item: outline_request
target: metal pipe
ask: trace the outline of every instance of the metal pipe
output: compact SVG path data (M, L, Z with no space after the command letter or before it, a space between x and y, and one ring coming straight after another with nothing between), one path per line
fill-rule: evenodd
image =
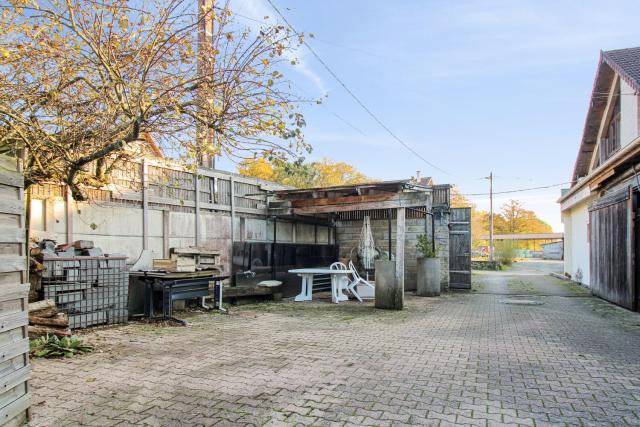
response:
M392 233L391 216L391 212L392 214L391 208L387 208L388 226L388 259L391 260L392 246L392 239L391 235Z
M427 233L427 229L428 225L427 220L427 216L428 214L431 218L431 231L432 249L435 254L435 222L434 215L432 212L428 212L426 206L424 211L414 208L406 208L406 209L425 214L425 233Z
M275 254L277 239L277 223L275 215L273 218L273 240L271 254L271 279L274 280L276 279L275 255Z

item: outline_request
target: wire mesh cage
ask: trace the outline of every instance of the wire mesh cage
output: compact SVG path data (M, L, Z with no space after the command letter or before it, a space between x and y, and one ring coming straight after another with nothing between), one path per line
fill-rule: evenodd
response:
M42 276L42 295L44 299L54 300L59 311L67 314L69 318L69 325L71 329L84 328L96 325L126 323L128 319L128 273L125 256L77 256L75 257L47 257L43 259L44 269Z

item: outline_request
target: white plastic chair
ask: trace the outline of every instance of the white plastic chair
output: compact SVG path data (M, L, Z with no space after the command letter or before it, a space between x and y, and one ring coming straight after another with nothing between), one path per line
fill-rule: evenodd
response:
M357 298L359 302L362 302L362 298L359 295L355 289L355 285L350 281L347 275L343 277L338 278L339 282L339 286L338 293L340 294L344 290L350 293ZM330 265L330 269L335 270L348 270L347 266L341 262L335 262Z
M353 279L351 282L350 288L351 287L355 288L354 289L360 284L370 287L374 292L375 290L375 286L371 283L364 279L360 276L359 275L356 268L352 261L349 261L349 268L353 273L352 272Z

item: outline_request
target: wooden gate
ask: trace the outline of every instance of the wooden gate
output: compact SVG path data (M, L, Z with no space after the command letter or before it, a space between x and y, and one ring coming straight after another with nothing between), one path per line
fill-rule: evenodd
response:
M29 287L26 268L25 245L25 221L22 174L17 171L17 161L0 154L0 425L23 425L26 421L30 398L28 383L30 372L28 355L29 345L27 330L28 293Z
M589 207L590 245L590 280L593 294L619 305L631 309L635 309L634 270L633 255L634 251L633 224L632 218L633 208L629 189L625 189L599 199Z
M471 289L471 208L451 208L449 239L450 238L449 263L450 289Z

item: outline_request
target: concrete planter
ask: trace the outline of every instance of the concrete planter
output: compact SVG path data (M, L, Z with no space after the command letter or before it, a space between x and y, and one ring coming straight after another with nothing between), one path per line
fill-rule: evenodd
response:
M437 258L417 257L417 295L428 297L439 296L441 291L440 264L439 259Z
M396 265L395 261L381 260L375 261L375 307L381 309L402 310L403 306L404 291L398 283L396 279Z

